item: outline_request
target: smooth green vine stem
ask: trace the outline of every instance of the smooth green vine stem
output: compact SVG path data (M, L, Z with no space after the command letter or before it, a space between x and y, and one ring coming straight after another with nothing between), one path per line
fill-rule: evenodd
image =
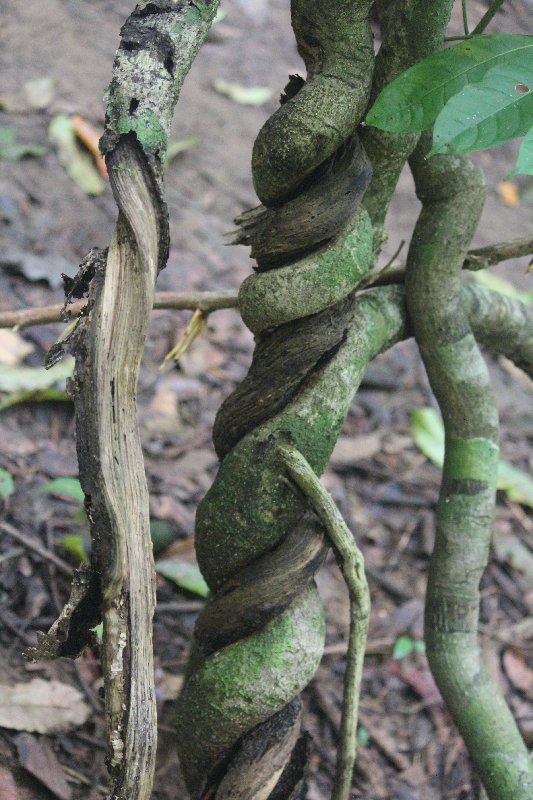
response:
M482 33L490 23L496 14L503 4L504 0L495 0L488 9L478 24L470 34L470 36L478 35Z
M446 32L454 0L403 0L399 2L382 4L382 8L376 6L382 34L382 43L376 59L370 102L372 104L384 87L407 69L439 49ZM395 134L372 127L365 127L362 132L362 142L373 166L373 178L364 198L364 206L369 213L374 227L374 251L378 253L385 239L384 226L387 210L405 162L416 146L419 138L419 133Z
M470 35L469 28L468 17L467 4L467 0L462 0L462 9L463 23L465 37Z
M349 800L357 746L356 731L361 680L370 611L370 597L364 569L364 558L331 496L323 486L307 461L297 449L284 445L279 450L290 477L306 497L325 528L348 589L350 601L350 628L347 652L340 734L340 742L337 755L336 773L331 800Z
M429 663L447 705L466 744L490 800L530 800L533 796L533 771L529 755L507 705L482 663L477 636L480 580L488 559L494 511L498 448L498 422L488 372L471 331L461 297L461 268L484 203L484 183L481 171L466 157L448 156L426 157L431 143L429 135L425 135L410 162L418 196L423 205L413 236L406 267L406 300L411 324L445 423L446 445L442 484L437 509L437 535L428 581L425 621L425 638Z

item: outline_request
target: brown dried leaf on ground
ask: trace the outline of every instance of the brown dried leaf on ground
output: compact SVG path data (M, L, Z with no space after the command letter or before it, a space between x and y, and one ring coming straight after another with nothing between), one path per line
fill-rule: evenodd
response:
M71 800L72 794L71 789L66 780L62 766L55 755L46 739L40 739L27 733L21 733L15 739L18 755L21 766L46 787L57 797L61 800Z
M20 334L8 329L0 329L0 363L7 366L15 366L21 363L27 355L28 355L34 350L34 346L25 340Z
M42 733L67 730L82 725L87 719L92 709L82 700L82 694L68 684L36 678L27 683L21 683L13 685L0 684L0 727Z
M339 437L331 457L331 465L333 469L340 471L346 470L352 468L358 462L365 459L370 458L380 452L382 445L382 436L376 433L369 434L354 437L344 436Z
M4 768L0 767L0 797L4 800L21 800L17 787L12 774L10 771Z
M512 648L507 648L503 656L503 665L508 678L515 688L521 691L531 700L533 700L533 670L527 666L525 658L518 652Z

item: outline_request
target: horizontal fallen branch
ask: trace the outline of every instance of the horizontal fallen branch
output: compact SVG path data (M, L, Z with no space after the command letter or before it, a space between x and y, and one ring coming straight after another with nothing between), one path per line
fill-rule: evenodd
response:
M192 310L199 309L206 312L227 308L237 307L238 303L237 299L238 295L237 290L222 290L218 291L194 292L159 292L155 294L154 310L168 309L183 310ZM0 312L0 328L14 328L19 330L34 325L64 322L75 318L85 307L88 302L84 299L75 302L68 306L66 312L62 303L41 307Z
M178 310L200 310L208 313L216 310L238 307L238 290L220 290L200 292L156 292L153 310L171 309ZM86 306L86 300L80 300L69 305L66 312L62 303L48 306L0 312L0 328L14 328L18 330L34 325L55 323L75 318ZM502 261L533 254L533 237L524 237L469 251L463 267L471 272L491 267ZM403 267L393 267L370 275L361 288L367 288L371 286L386 285L403 282L405 271Z

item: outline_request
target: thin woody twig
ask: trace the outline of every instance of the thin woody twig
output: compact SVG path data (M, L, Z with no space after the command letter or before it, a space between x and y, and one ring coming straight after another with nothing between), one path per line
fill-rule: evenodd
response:
M533 236L527 236L475 249L469 251L463 264L463 269L470 271L476 271L489 268L503 261L533 254ZM390 267L386 265L379 273L374 272L367 277L362 288L373 286L388 285L403 282L405 277L405 266Z
M348 589L350 600L350 629L346 660L342 713L340 727L340 738L332 800L345 800L349 797L357 745L356 733L360 687L370 609L370 596L365 574L363 556L331 496L323 486L304 456L293 447L285 446L279 450L290 477L304 494L325 528Z
M237 298L238 294L236 290L218 290L220 291L196 292L159 292L155 294L154 310L168 309L183 310L192 310L199 309L208 313L215 310L237 307ZM55 323L64 321L64 304L60 303L48 306L0 312L0 328L15 328L19 330L34 325ZM68 306L67 311L69 317L73 318L83 311L87 303L85 299L76 302Z
M32 550L46 560L51 562L61 571L71 578L74 572L73 568L59 557L42 545L42 543L30 536L28 536L3 520L0 524L0 528L11 537L20 542L27 548Z
M153 310L173 309L178 310L194 310L199 309L207 313L222 309L238 307L238 290L225 290L198 292L156 292ZM533 236L528 236L472 250L468 253L463 268L471 271L475 271L488 268L502 261L533 254ZM0 328L14 328L18 330L34 325L54 323L64 321L64 305L60 303L43 307L4 311L0 312ZM403 282L405 271L403 266L390 268L388 266L379 273L371 275L362 288ZM80 300L68 306L67 311L70 318L77 316L86 306L87 300Z

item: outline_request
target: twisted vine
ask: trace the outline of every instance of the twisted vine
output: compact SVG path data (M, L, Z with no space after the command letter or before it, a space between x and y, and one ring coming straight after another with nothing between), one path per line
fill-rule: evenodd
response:
M199 619L185 686L178 704L179 757L192 798L301 798L306 754L297 696L317 668L323 644L323 617L313 578L328 544L308 512L307 503L287 482L286 469L291 458L320 475L327 462L367 362L407 333L401 290L387 286L355 298L352 291L366 275L381 241L383 219L402 164L415 146L418 136L384 142L370 132L364 134L378 171L364 200L375 227L360 204L372 173L354 128L368 104L373 69L368 2L292 0L292 20L298 48L307 66L307 81L292 75L278 110L262 128L254 146L252 165L255 189L263 205L240 216L235 242L249 244L258 266L238 292L242 318L256 336L256 348L248 375L222 407L215 422L214 443L222 464L213 485L198 509L196 533L197 558L212 595ZM434 310L439 298L435 291L428 324L423 291L415 286L421 271L433 267L430 236L443 243L438 258L459 273L471 237L482 192L466 166L465 187L460 187L460 164L452 175L445 204L431 206L433 191L439 197L439 181L422 191L426 205L412 243L408 275L409 309L419 344L432 325L435 337L461 341L468 311L474 319L483 314L483 302L453 284L453 303L443 282L441 305L454 307L446 317ZM417 0L399 0L387 8L377 3L386 31L375 87L437 47L443 37L453 3L434 3L436 13L428 26L428 4ZM519 764L518 780L513 766L496 777L494 799L505 782L524 781L527 771L523 745L507 710L502 725L508 740L500 755L476 732L469 743L477 749L480 773L492 792L491 776L507 758ZM448 469L440 515L446 515L450 480L455 493L483 495L485 523L490 519L491 471L497 455L494 424L475 454L483 456L482 476L464 477L474 458ZM439 660L447 646L459 661L466 643L455 636L453 607L450 624L446 619L451 595L433 580L427 618L432 662L439 675ZM464 688L446 656L440 678L463 733L462 715L473 684ZM467 602L468 646L475 645L476 591ZM444 413L447 424L464 410L460 383ZM460 626L466 584L459 581L456 608ZM334 797L347 797L350 781L344 776ZM481 535L478 550L486 556L487 538ZM514 353L526 363L527 344ZM448 547L439 542L434 564ZM462 199L470 206L462 221ZM419 170L417 181L426 166L414 158ZM466 384L466 405L473 399ZM467 569L474 563L463 555ZM382 174L385 154L390 160Z
M323 533L309 514L305 500L288 484L281 445L294 445L318 475L324 470L362 374L359 355L375 349L370 319L374 313L371 300L366 313L354 315L356 301L352 293L372 263L372 229L367 213L359 207L370 176L370 166L354 130L367 105L374 59L369 19L370 0L320 0L314 4L293 0L292 21L299 51L307 66L307 81L292 75L279 110L265 123L254 145L252 167L255 189L264 206L242 215L236 241L251 244L258 271L243 283L238 301L243 319L256 336L256 349L248 376L222 407L215 422L214 443L222 463L214 483L197 511L196 540L198 562L213 594L199 620L187 680L178 705L178 734L180 761L192 797L300 798L307 750L305 737L300 737L300 706L297 696L315 672L322 654L324 631L323 612L313 577L327 550ZM374 338L387 337L385 325Z

